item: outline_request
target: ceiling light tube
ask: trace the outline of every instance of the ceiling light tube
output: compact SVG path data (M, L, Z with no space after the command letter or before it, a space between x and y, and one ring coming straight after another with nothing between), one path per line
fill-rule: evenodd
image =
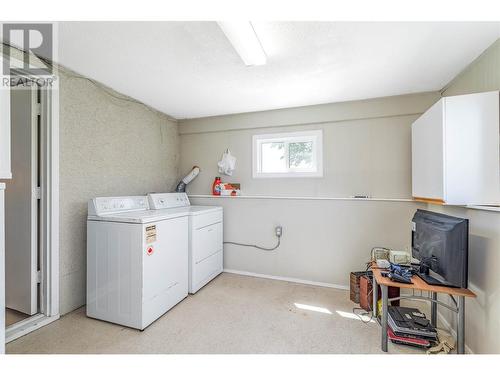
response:
M218 22L219 27L220 27L237 52L240 56L244 63L248 66L265 65L267 61L267 57L250 21L245 22Z

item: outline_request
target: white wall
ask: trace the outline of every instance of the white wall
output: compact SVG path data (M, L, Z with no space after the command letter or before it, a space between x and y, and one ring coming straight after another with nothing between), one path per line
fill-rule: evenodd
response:
M448 96L499 90L500 86L500 37L471 64L448 84L442 92L443 96Z
M500 212L485 211L456 207L429 205L427 209L455 216L469 218L470 241L469 246L469 287L478 295L478 299L466 299L466 344L474 353L500 353L500 273L499 269L500 261ZM461 74L451 82L443 92L444 96L464 94L487 91L500 90L500 38ZM451 314L447 314L445 310L439 309L454 327L456 323Z
M217 162L225 149L229 148L237 160L236 170L232 177L222 176L223 181L240 182L245 195L313 196L342 197L364 194L377 197L404 198L411 197L411 157L410 150L411 134L409 125L416 119L418 115L406 115L397 117L344 121L335 123L319 124L286 127L230 131L209 133L187 134L181 136L181 171L187 171L195 164L201 167L202 174L188 186L190 194L210 194L213 178L218 175ZM252 174L252 136L256 134L296 131L306 129L323 129L323 149L324 178L265 178L253 179Z
M258 195L346 197L364 193L375 197L394 198L411 198L411 123L440 97L437 93L416 94L372 100L262 112L182 121L178 124L181 137L181 172L188 172L195 163L201 168L201 175L189 185L188 190L190 194L210 194L213 178L218 175L217 163L226 147L238 158L235 174L231 177L222 177L225 181L240 182L245 195ZM255 134L294 131L306 129L323 129L324 178L262 179L252 179L252 137ZM293 121L293 125L286 125L288 121Z
M186 172L194 165L200 166L202 174L187 188L190 194L209 194L214 177L218 175L216 163L225 149L229 147L238 160L235 175L224 180L241 183L244 195L266 195L296 197L347 197L357 194L368 194L380 198L411 198L411 165L410 126L413 121L440 97L437 93L421 94L245 114L181 121L179 127L181 142L181 171ZM372 246L388 246L400 249L409 248L410 236L409 222L416 208L426 206L413 202L331 200L212 198L191 198L194 204L223 205L225 210L224 239L270 246L275 240L273 229L275 225L282 224L284 232L281 248L273 253L229 245L225 246L225 268L240 271L305 280L347 287L350 271L365 269ZM323 129L324 155L324 177L309 179L253 179L251 164L252 134L293 131L302 129Z
M85 304L86 278L86 221L88 200L97 196L138 195L154 191L168 191L174 188L178 175L178 140L177 123L165 115L138 104L112 98L97 86L85 79L72 77L72 73L62 70L60 86L60 313L64 314ZM120 95L114 91L112 95Z

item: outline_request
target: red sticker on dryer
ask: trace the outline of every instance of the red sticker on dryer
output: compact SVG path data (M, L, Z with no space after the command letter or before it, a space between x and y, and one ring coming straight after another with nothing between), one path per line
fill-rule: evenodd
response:
M147 252L146 250L147 255L152 255L154 251L153 247L148 247Z

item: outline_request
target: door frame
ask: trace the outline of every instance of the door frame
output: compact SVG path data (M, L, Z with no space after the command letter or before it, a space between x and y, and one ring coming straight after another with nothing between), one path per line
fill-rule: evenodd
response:
M5 343L10 342L58 319L59 319L59 77L56 73L49 78L52 84L40 88L40 101L41 105L40 112L41 129L40 134L40 173L42 184L41 194L42 202L39 215L41 226L39 242L40 246L40 269L42 276L40 291L40 313L7 327L5 331ZM22 79L37 81L41 77L36 77L20 69L16 69L16 76ZM11 55L11 59L21 60Z

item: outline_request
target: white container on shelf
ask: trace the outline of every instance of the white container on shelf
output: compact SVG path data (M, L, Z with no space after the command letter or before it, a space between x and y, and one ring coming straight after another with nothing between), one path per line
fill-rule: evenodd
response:
M442 98L412 124L412 194L415 199L440 204L463 205L471 204L480 205L500 205L500 98L499 91L456 96Z

